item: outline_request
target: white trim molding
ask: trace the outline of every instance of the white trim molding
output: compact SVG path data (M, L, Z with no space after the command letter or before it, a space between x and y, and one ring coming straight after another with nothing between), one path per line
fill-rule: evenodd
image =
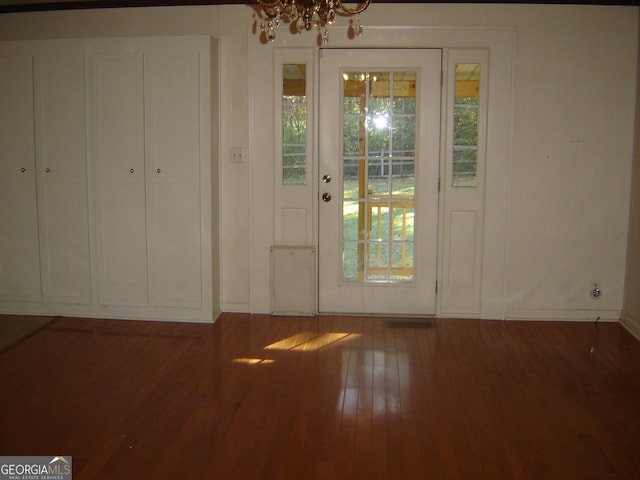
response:
M592 310L586 309L507 309L505 320L512 320L549 321L585 321L618 322L622 311L613 309Z
M640 320L632 318L628 313L622 312L621 319L620 317L620 322L625 329L630 333L637 339L640 340Z

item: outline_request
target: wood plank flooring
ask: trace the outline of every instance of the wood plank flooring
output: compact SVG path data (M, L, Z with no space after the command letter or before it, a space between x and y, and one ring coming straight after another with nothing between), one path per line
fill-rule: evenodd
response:
M298 318L225 314L213 325L60 318L0 356L0 455L68 455L73 457L74 479L228 479L232 480L413 479L636 479L640 470L640 343L616 323L516 322L434 319L418 328L389 327L389 319L329 316Z
M29 315L20 316L4 315L0 314L0 353L11 348L14 344L18 343L30 335L35 333L40 329L55 319L55 317L47 316L27 316Z

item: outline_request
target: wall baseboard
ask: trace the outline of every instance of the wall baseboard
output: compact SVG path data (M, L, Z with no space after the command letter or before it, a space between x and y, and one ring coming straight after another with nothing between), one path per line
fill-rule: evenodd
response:
M618 322L621 315L621 310L593 310L571 309L507 309L505 317L506 320L520 320L543 321L595 321L599 316L599 321L606 322Z
M628 314L626 312L622 312L620 322L624 328L632 334L636 339L640 340L640 320L634 319Z
M247 303L224 302L221 307L221 312L238 313L252 313L251 310L250 305L251 304Z

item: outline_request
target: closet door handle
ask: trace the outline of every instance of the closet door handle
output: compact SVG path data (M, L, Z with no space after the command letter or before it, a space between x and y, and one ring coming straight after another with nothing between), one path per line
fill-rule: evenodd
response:
M132 167L130 170L131 175L132 174L134 173L134 169Z
M46 168L45 171L46 173L50 173L51 171L51 169L50 168Z
M26 172L26 168L24 167L23 166L20 170L21 173L25 173Z
M159 174L161 173L161 169L159 167L157 170L158 175Z

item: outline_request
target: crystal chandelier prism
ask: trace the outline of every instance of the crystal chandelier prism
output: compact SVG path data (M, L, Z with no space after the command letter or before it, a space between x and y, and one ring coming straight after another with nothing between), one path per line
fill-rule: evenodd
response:
M276 30L281 23L290 23L292 33L317 29L323 44L328 43L328 32L327 27L334 24L337 16L356 16L355 23L352 27L354 36L362 36L363 29L360 19L360 15L369 5L371 0L366 0L359 2L352 8L348 7L340 0L257 0L263 15L260 28L267 41L271 42L275 40Z

